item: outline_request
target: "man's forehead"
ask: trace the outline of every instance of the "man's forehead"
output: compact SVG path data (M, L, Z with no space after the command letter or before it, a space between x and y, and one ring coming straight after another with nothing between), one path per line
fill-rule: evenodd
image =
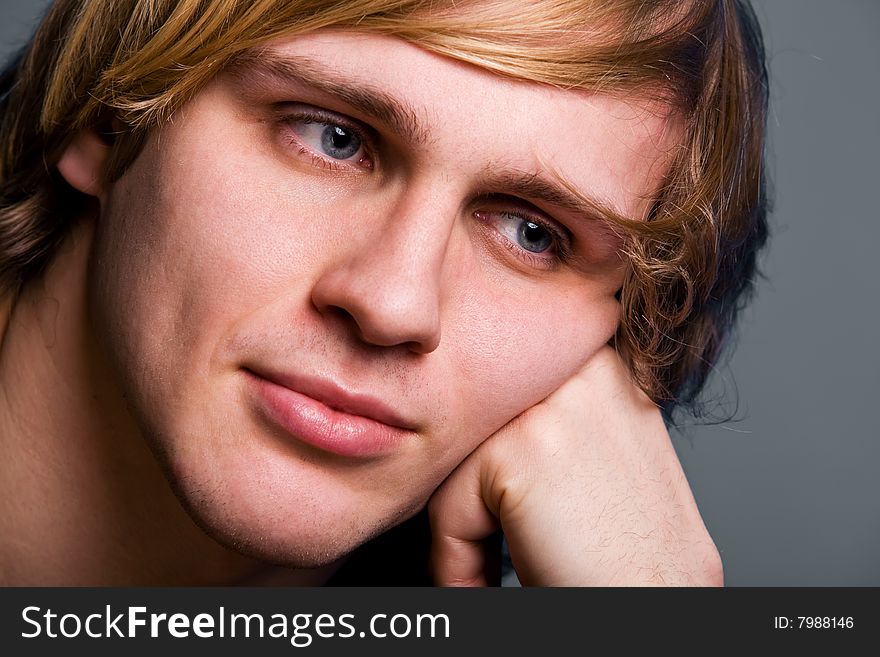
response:
M461 73L460 79L470 78L475 80L481 92L479 98L467 97L457 94L441 98L447 104L470 104L495 102L505 91L525 90L536 96L544 95L570 105L586 104L614 115L621 120L628 120L658 134L667 134L669 120L675 113L673 103L659 100L656 91L642 93L637 90L613 93L582 87L554 85L538 80L502 73L488 67L486 61L470 57L468 52L449 51L441 54L399 37L384 35L355 29L323 28L300 35L279 38L246 50L236 58L237 65L246 64L253 73L281 79L317 81L323 79L373 91L393 91L398 95L418 86L420 81L430 81L441 73ZM401 117L411 121L417 117ZM439 88L436 95L442 96Z

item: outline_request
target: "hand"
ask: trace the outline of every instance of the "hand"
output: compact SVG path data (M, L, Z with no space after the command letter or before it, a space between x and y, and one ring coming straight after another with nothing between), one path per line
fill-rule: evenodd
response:
M633 384L617 353L605 346L575 375L544 401L527 410L481 444L440 486L428 504L433 536L431 556L435 580L440 585L482 586L487 584L486 539L501 527L505 534L514 566L522 584L547 586L722 585L721 563L716 548L706 530L657 407Z

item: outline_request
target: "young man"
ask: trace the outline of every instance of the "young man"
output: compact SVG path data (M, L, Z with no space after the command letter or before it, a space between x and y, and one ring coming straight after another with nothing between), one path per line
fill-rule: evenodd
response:
M639 3L617 2L242 2L57 0L27 52L3 77L0 261L3 288L0 419L0 577L6 584L95 584L324 583L353 550L428 506L433 578L439 584L481 585L491 580L491 536L502 527L521 582L539 585L720 585L721 564L672 448L661 412L694 399L720 348L751 279L764 228L761 164L764 100L761 53L747 11L731 1Z

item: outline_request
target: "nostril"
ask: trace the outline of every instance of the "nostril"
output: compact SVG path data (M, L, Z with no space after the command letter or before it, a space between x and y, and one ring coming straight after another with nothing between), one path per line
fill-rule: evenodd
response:
M404 346L410 351L414 353L423 355L432 353L434 351L440 346L439 331L435 337L427 337L421 341L408 341Z
M378 271L379 266L389 265L383 260L380 264L372 260L373 270L364 271L366 265L361 261L359 269L350 264L333 269L320 277L312 290L311 302L330 327L364 344L382 347L399 347L415 353L427 353L434 350L439 340L439 293L436 285L429 285L397 267L396 276L386 270Z
M362 338L360 329L357 320L353 314L342 306L334 305L327 305L323 307L318 307L318 311L327 318L349 328L360 338Z

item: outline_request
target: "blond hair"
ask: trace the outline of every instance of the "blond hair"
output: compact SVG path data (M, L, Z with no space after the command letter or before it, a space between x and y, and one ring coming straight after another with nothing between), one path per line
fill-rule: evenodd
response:
M55 0L26 51L0 77L0 290L14 293L43 270L65 236L73 212L84 199L61 179L53 167L74 134L83 129L96 129L114 137L107 179L116 180L137 155L147 132L169 118L219 72L243 54L273 38L334 26L397 36L423 48L515 78L562 87L658 98L683 118L684 137L646 217L623 217L598 207L608 226L624 237L629 269L619 296L623 313L615 342L639 386L669 414L676 405L692 405L719 356L756 276L756 255L767 235L763 158L767 89L763 50L756 20L743 0L535 0L525 3L500 0L287 0Z

